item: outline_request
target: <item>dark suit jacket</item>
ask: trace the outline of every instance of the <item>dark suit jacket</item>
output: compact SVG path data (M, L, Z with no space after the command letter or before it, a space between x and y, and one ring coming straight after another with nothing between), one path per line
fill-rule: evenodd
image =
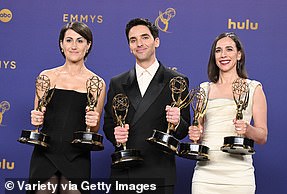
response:
M135 69L134 68L127 72L112 78L110 82L107 98L107 102L105 106L104 124L103 129L107 139L115 146L116 144L114 133L114 129L115 125L112 108L112 101L114 96L120 93L127 95L130 103L125 123L130 125L129 136L127 144L127 148L139 149L144 158L144 164L140 166L125 170L112 169L111 174L111 178L129 178L130 180L138 178L152 179L157 178L164 179L164 185L174 185L176 180L176 173L175 156L170 154L165 153L148 143L146 139L152 136L154 129L166 132L168 124L166 120L166 113L165 109L166 105L171 105L172 100L169 85L170 79L176 76L182 76L189 83L187 77L173 70L166 68L161 63L144 96L144 97L141 96L137 81ZM183 139L188 134L188 127L190 124L190 111L188 107L181 110L181 118L180 123L174 136L179 139ZM188 89L184 91L187 94Z

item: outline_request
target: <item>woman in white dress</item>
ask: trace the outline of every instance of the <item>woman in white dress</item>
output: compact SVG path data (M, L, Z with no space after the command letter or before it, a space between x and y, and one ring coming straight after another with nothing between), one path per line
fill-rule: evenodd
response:
M209 147L209 161L201 161L197 162L194 172L192 182L192 194L222 194L226 193L239 194L255 194L255 183L254 168L252 159L252 155L242 155L226 153L220 149L223 145L224 137L229 136L243 135L245 137L253 140L258 144L265 144L267 140L267 105L265 95L260 82L248 79L245 67L245 53L241 42L236 34L232 33L221 33L215 40L212 45L208 67L208 75L210 82L205 82L200 85L205 91L208 97L208 103L205 116L199 122L199 126L189 126L189 138L194 141L201 140L202 144ZM233 81L239 78L243 78L248 84L249 88L249 99L247 107L243 112L243 119L240 120L236 119L236 104L233 98L232 87Z

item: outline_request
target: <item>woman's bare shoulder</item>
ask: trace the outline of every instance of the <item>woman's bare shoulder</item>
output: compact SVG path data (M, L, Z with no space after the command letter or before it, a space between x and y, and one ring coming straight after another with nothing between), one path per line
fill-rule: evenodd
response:
M104 86L105 84L105 83L104 79L94 72L90 71L92 70L87 69L87 79L89 79L95 76L96 77L103 82Z
M51 78L55 76L56 76L57 72L59 72L59 69L62 67L54 67L56 68L47 69L43 70L40 74L41 75L45 75Z

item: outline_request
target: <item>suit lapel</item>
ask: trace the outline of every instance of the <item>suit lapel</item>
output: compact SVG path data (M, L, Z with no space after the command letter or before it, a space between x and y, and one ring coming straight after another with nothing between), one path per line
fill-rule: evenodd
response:
M129 99L130 104L131 104L136 111L139 104L142 99L138 85L136 78L135 68L134 70L134 68L129 71L127 82L123 83L123 87L125 92Z
M140 94L139 95L140 100L136 102L141 103L139 104L138 105L135 114L130 124L132 127L147 110L155 100L161 92L164 87L165 84L164 79L164 67L161 65L160 65L158 70L155 75L147 89L147 90L143 98L142 98Z

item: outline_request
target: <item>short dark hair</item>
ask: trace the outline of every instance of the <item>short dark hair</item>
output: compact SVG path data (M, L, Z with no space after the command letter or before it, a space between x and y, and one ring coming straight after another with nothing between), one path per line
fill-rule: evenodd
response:
M219 69L217 65L216 66L215 55L216 45L219 40L225 37L228 37L232 39L235 43L237 50L241 52L241 58L236 65L236 70L239 77L244 79L248 78L248 77L245 65L245 54L244 50L243 45L240 40L238 36L233 32L224 32L216 37L212 45L211 49L210 56L208 64L208 77L210 81L216 83L219 79Z
M154 39L158 38L159 36L159 31L157 27L147 19L140 18L136 18L131 20L127 23L125 31L127 40L129 43L129 33L132 27L140 25L144 25L145 26L149 29Z
M76 21L74 22L70 22L63 26L60 32L59 39L59 45L60 51L62 50L60 42L61 43L64 39L64 37L67 30L70 29L81 35L82 37L86 39L89 44L90 42L90 46L88 51L85 55L84 57L86 60L86 58L90 52L92 48L93 38L92 32L88 26L85 23ZM65 59L65 56L63 52L61 52L64 57Z

